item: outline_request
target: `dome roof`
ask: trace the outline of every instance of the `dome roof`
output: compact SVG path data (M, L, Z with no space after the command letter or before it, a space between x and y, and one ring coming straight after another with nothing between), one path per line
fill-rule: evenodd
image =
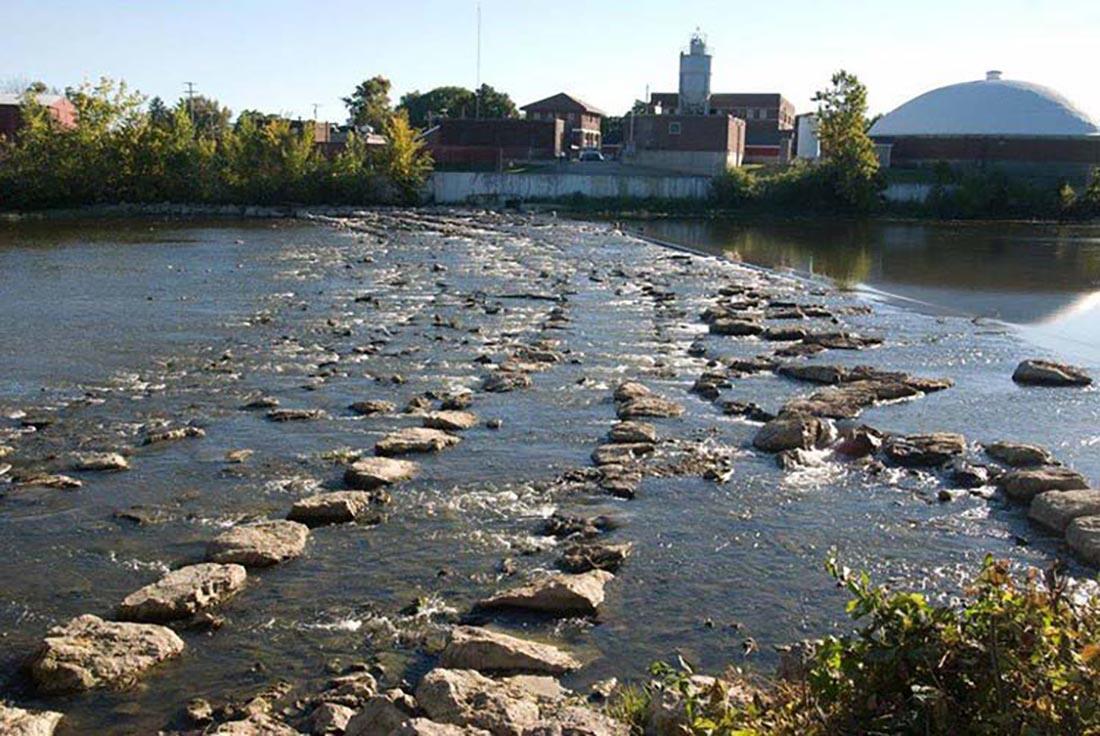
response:
M975 135L1031 136L1083 136L1100 134L1100 127L1087 115L1053 89L1025 82L1001 79L1000 72L990 72L985 80L955 84L930 91L911 100L881 118L872 126L870 134L877 137L904 136Z

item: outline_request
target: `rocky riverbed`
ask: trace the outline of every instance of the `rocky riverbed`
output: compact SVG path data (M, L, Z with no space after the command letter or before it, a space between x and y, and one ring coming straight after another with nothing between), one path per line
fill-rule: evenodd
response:
M1094 577L1100 557L1100 500L1089 489L1100 479L1097 365L1075 369L1020 361L1046 358L997 323L922 316L788 276L663 248L600 225L488 212L392 210L268 223L127 226L124 236L10 239L0 251L0 305L15 318L0 334L11 349L0 364L0 634L3 638L3 697L60 733L620 733L598 710L609 678L640 679L650 661L681 656L702 669L775 664L775 646L841 627L839 599L820 567L830 548L880 579L949 597L986 552L1036 566L1063 555L1078 578ZM27 720L14 706L0 718Z

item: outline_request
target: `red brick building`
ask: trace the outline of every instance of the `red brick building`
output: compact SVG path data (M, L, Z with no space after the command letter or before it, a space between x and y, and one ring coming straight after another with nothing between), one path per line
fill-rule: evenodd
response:
M0 93L0 136L13 137L23 125L22 111L23 95L19 94ZM65 97L61 95L43 93L36 96L37 102L47 108L54 120L63 127L74 127L76 123L76 110L72 103Z
M527 120L534 121L560 120L563 124L566 138L564 148L576 151L586 148L600 148L602 143L601 124L606 113L593 106L567 93L560 93L550 97L525 105L520 109L524 111Z
M424 133L423 138L437 166L450 167L502 168L508 161L555 160L562 152L564 133L564 123L561 119L553 118L548 120L505 119L441 119L439 124Z
M623 155L624 162L681 173L708 175L717 175L741 165L745 152L746 125L743 120L727 115L637 115L631 116L624 122L626 142Z
M790 160L796 113L794 105L779 93L716 93L710 95L708 113L730 115L746 122L745 163L785 163ZM679 105L679 95L675 93L652 93L649 106L651 112L675 112Z

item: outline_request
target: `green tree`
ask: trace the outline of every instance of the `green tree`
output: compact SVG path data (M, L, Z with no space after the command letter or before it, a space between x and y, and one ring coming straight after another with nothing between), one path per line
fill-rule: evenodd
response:
M161 126L165 126L170 124L174 114L159 96L155 96L148 102L148 114L150 122L154 125Z
M357 126L368 125L375 131L380 131L384 129L388 120L392 114L390 97L391 81L379 75L360 83L349 97L344 97L343 101L348 108L352 124Z
M455 118L473 117L476 99L473 91L460 86L444 86L432 89L425 93L414 91L402 96L397 109L406 111L411 125L417 128L424 128L430 125L430 118L443 117Z
M857 210L867 210L876 203L881 184L878 174L879 164L873 143L866 132L867 103L867 89L854 75L842 70L833 75L830 88L817 92L813 100L818 103L818 135L824 160L834 181L835 193L840 203Z
M221 105L217 100L201 95L190 98L181 98L177 106L185 110L191 118L196 135L211 138L221 138L229 128L229 122L232 114L230 109Z
M387 142L381 154L381 167L383 172L398 189L403 200L408 203L413 203L419 199L421 188L432 168L432 160L422 141L418 139L415 131L411 126L403 110L390 117L384 130Z
M486 84L482 84L476 93L478 113L481 118L515 118L518 114L517 108L507 93L501 92Z
M627 115L617 116L607 116L601 119L601 135L603 143L612 144L618 144L623 142L627 132L626 127L629 122L630 115L637 114L645 114L647 107L645 102L636 99Z

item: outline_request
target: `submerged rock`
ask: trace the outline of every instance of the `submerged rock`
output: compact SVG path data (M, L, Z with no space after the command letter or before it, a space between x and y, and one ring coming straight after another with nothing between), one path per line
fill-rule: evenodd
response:
M510 392L518 389L530 387L531 383L531 379L526 373L514 372L496 372L485 378L482 387L484 391L492 393L499 393Z
M615 576L599 569L579 575L549 574L526 585L499 593L478 603L479 608L519 608L561 616L594 614L604 599L604 587Z
M40 691L49 694L76 692L100 687L129 685L142 673L160 662L180 654L185 644L171 629L153 624L107 622L97 616L86 614L73 619L65 625L51 629L29 667L30 675Z
M1037 445L1007 442L995 442L985 446L986 453L996 460L1013 467L1021 467L1047 465L1056 465L1053 455L1046 449Z
M296 501L287 517L291 521L300 522L309 526L315 526L363 521L370 523L379 523L382 517L373 507L381 500L378 494L365 491L336 491L318 494Z
M304 550L309 534L308 526L292 521L274 520L238 525L217 536L207 545L207 558L214 562L235 563L249 567L268 567L298 557Z
M185 426L166 430L151 432L144 438L143 445L149 445L175 441L189 438L200 438L205 437L205 431L199 427L189 426Z
M726 318L719 318L709 324L708 331L713 334L727 336L750 336L759 335L764 332L764 326L758 322L746 320Z
M1100 490L1077 489L1079 490L1055 490L1042 493L1033 498L1029 511L1029 518L1061 535L1076 517L1100 515Z
M1002 475L996 481L997 486L1002 489L1009 498L1019 502L1029 503L1035 496L1046 491L1088 489L1089 485L1083 475L1070 469L1059 466L1047 466L1043 467L1013 470Z
M655 446L647 442L637 442L633 443L611 443L598 446L591 455L593 462L597 465L620 464L627 464L639 457L654 452Z
M380 400L365 400L356 402L350 405L349 409L357 414L369 416L372 415L392 413L396 411L396 405L392 402Z
M413 453L424 453L440 451L460 443L460 438L437 429L421 428L404 428L387 435L377 442L375 446L376 454L384 456L399 455Z
M1025 385L1056 386L1086 386L1092 384L1092 378L1081 368L1051 361L1036 359L1022 361L1013 372L1012 380Z
M569 654L551 645L539 643L478 627L460 626L452 630L450 640L441 655L440 666L450 669L469 669L485 673L500 672L519 672L541 674L560 675L580 667L581 663Z
M291 409L274 409L268 412L266 416L270 420L276 422L305 421L313 421L325 418L326 414L323 410L317 409Z
M351 488L359 490L371 490L414 478L419 473L419 466L414 462L405 460L382 457L374 457L361 459L353 463L345 470L344 479L345 484Z
M884 450L887 457L897 464L909 467L932 467L942 465L966 450L966 440L962 435L951 433L932 433L915 435L889 437L884 444Z
M51 711L30 711L0 703L0 732L6 736L52 736L63 717L62 713Z
M31 486L61 489L74 489L82 487L83 483L79 480L63 474L34 473L34 474L17 476L14 480L17 485L24 486Z
M141 622L164 622L188 618L200 611L222 604L244 587L247 575L244 567L237 564L200 563L171 571L159 580L128 595L119 606L117 615L118 619Z
M617 572L632 551L633 545L629 543L614 544L595 542L582 542L570 544L566 547L559 562L559 566L565 571L574 574L583 573L593 570L604 570L612 573Z

